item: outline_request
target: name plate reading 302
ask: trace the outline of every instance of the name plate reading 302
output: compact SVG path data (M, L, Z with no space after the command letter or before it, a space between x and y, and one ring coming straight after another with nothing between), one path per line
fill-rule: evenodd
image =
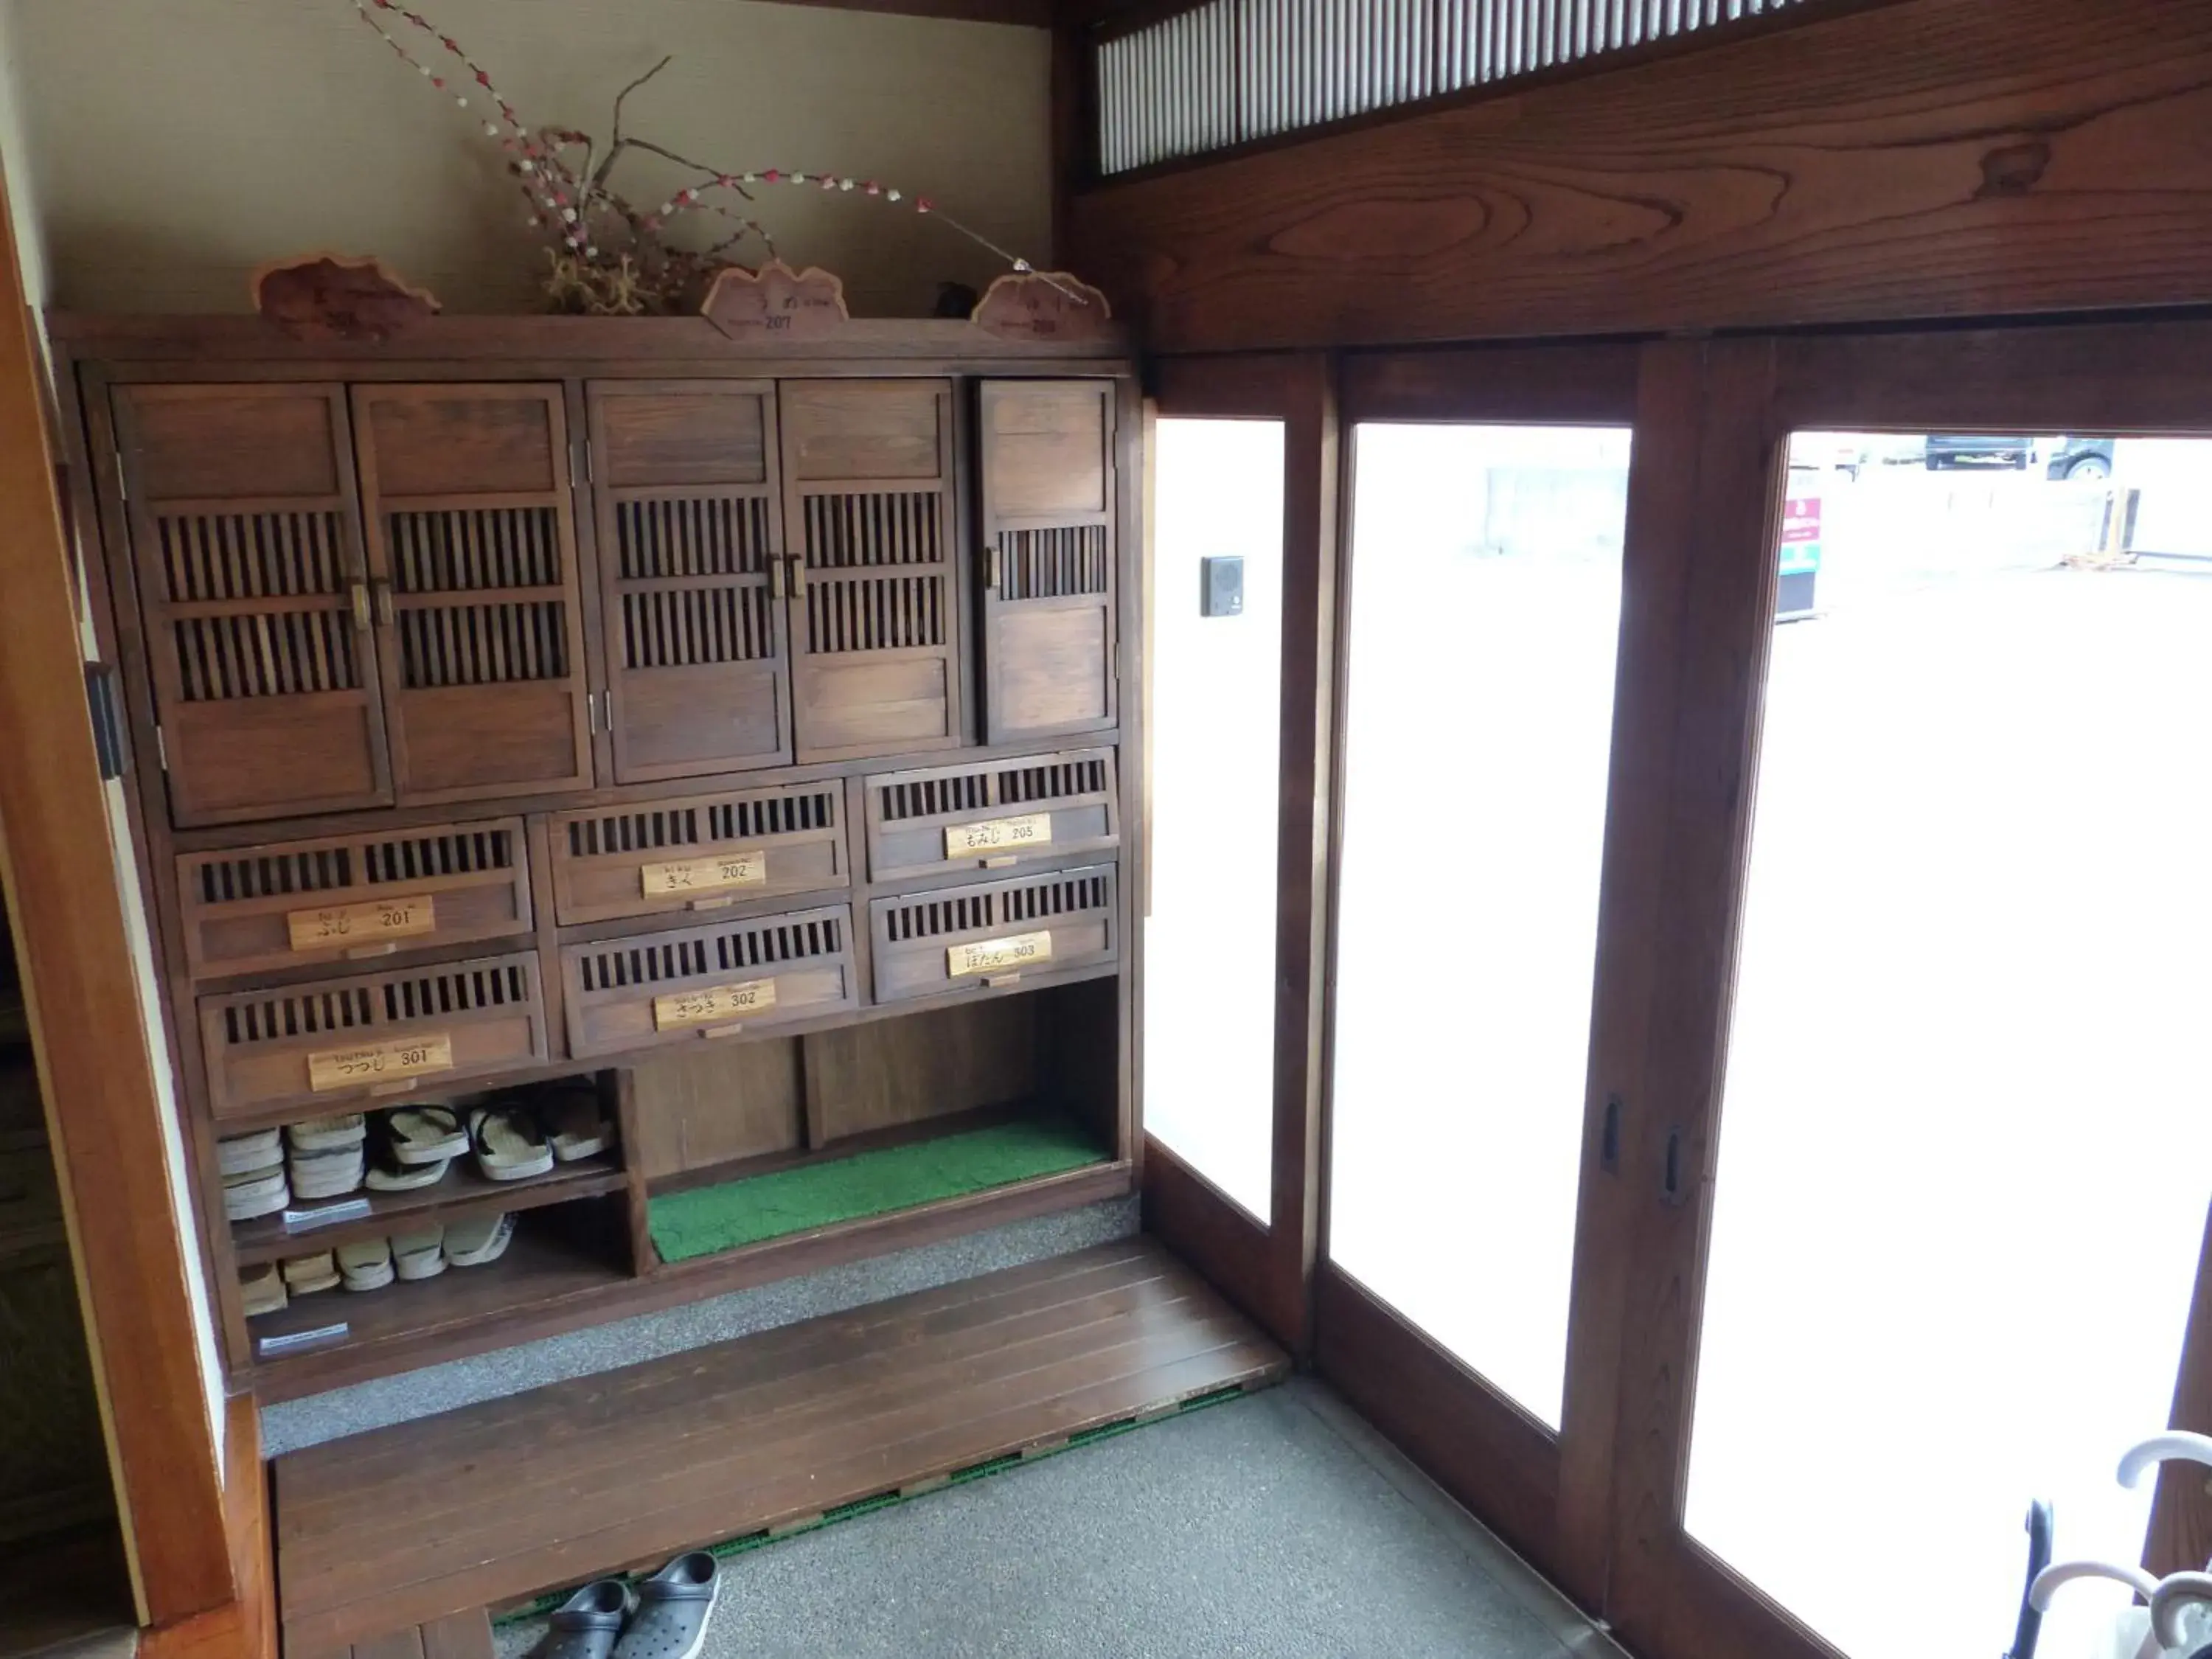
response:
M1052 956L1052 935L1049 930L948 946L948 966L951 977L993 973L1049 961Z
M286 917L290 948L295 951L325 950L358 943L425 934L436 931L434 898L427 894L325 908L292 911Z
M776 1004L776 982L771 979L732 983L655 997L653 1006L656 1030L742 1019L771 1010Z
M451 1036L442 1034L393 1040L338 1050L312 1052L307 1056L311 1088L318 1091L392 1081L451 1069L454 1064Z
M1052 842L1052 816L1048 813L1036 813L965 824L947 826L945 832L948 858L1048 845Z
M648 864L641 866L642 890L647 896L702 893L764 884L767 879L765 849L753 849L681 860Z

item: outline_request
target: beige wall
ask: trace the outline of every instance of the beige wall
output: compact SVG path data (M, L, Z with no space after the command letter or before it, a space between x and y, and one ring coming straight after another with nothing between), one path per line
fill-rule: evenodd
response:
M358 18L351 0L0 0L15 57L15 76L52 304L77 309L207 311L245 309L246 273L265 258L314 248L378 253L459 312L531 310L542 257L499 150L471 118L405 68ZM629 105L630 131L732 171L772 167L879 178L935 201L1011 251L1041 260L1048 253L1048 41L1043 31L735 0L418 0L423 13L469 50L528 123L569 125L605 136L615 92L667 53L677 60ZM885 204L786 186L766 194L759 213L793 264L820 263L844 276L855 314L927 315L942 278L982 285L1002 266L941 225ZM682 177L655 160L635 159L636 199L659 195Z

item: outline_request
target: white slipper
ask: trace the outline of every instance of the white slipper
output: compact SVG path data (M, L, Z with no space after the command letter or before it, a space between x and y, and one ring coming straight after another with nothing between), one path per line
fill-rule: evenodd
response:
M295 1152L307 1152L360 1146L366 1139L366 1121L359 1113L311 1120L287 1127L286 1135Z
M289 1297L277 1265L270 1263L246 1269L239 1276L245 1313L249 1317L283 1310L289 1304Z
M281 1212L290 1205L293 1197L283 1170L280 1167L272 1173L234 1181L225 1181L224 1200L227 1219L235 1222L257 1218Z
M386 1239L378 1238L352 1242L338 1249L337 1260L348 1291L361 1291L380 1289L390 1285L395 1277L391 1246Z
M413 1164L389 1164L380 1162L371 1164L365 1171L365 1184L372 1191L392 1192L415 1190L435 1185L444 1179L451 1166L451 1159L441 1159L433 1163Z
M305 1199L323 1199L350 1193L362 1185L366 1164L358 1148L336 1150L304 1155L296 1154L290 1159L289 1179L295 1195Z
M399 1108L386 1114L384 1122L392 1158L403 1166L441 1163L469 1151L469 1137L453 1109L441 1106Z
M478 1169L488 1180L502 1182L545 1175L554 1168L555 1154L532 1113L514 1105L478 1109L471 1115L471 1137Z
M395 1270L392 1264L387 1262L380 1267L345 1274L343 1281L344 1287L349 1292L365 1293L386 1288L394 1282Z
M340 1273L332 1252L325 1252L285 1260L281 1265L282 1276L287 1291L293 1296L311 1294L336 1288L340 1281Z
M423 1226L395 1235L390 1242L398 1278L414 1282L432 1278L442 1273L447 1264L443 1251L445 1228L434 1221Z
M613 1143L616 1130L605 1118L596 1090L572 1090L548 1098L539 1108L540 1119L550 1127L550 1143L557 1161L570 1163L602 1153Z
M486 1264L497 1259L507 1247L514 1230L514 1215L503 1212L494 1217L473 1218L454 1224L447 1229L444 1247L446 1257L455 1267L470 1267Z
M262 1171L283 1164L282 1129L272 1128L221 1140L218 1146L218 1161L222 1174L227 1177Z

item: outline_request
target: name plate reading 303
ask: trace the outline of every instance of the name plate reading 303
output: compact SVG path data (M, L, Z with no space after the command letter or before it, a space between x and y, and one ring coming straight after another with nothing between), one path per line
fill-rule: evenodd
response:
M764 884L767 879L765 849L752 849L689 860L649 864L641 866L642 890L648 896L702 893Z
M307 1058L311 1089L319 1091L397 1080L451 1069L454 1064L451 1037L442 1034L387 1041L345 1049L310 1053Z
M431 895L418 895L326 908L291 911L286 916L290 947L294 951L307 951L433 933L436 928L434 900Z
M945 832L948 858L1048 845L1052 842L1052 818L1050 813L1036 813L965 824L947 826Z
M1049 961L1052 956L1052 935L1048 930L998 939L948 946L948 966L951 977L993 973Z
M743 1019L771 1010L776 1004L776 982L771 979L733 983L656 997L653 1006L656 1030Z

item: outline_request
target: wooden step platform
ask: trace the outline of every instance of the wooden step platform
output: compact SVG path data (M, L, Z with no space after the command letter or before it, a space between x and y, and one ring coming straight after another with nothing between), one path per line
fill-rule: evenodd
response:
M282 1614L290 1659L324 1659L407 1628L526 1596L711 1542L801 1524L849 1502L927 1486L964 1469L1109 1424L1155 1414L1200 1394L1273 1382L1287 1370L1287 1357L1152 1240L1125 1241L312 1448L276 1460L272 1470Z

